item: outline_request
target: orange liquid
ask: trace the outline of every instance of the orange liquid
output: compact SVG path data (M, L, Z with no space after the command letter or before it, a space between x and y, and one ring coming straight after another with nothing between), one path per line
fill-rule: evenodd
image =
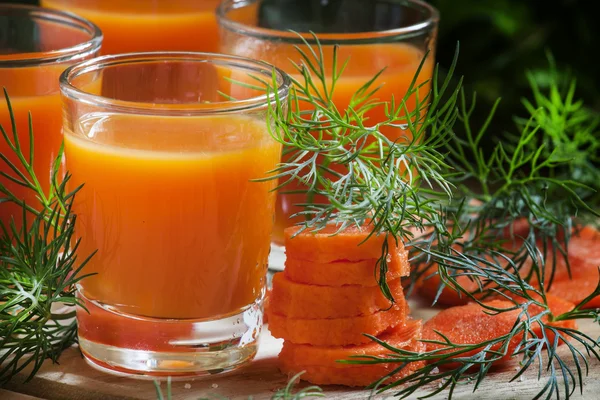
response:
M34 134L34 158L33 167L38 181L46 194L50 186L52 165L57 156L62 140L62 112L60 98L58 91L58 77L65 67L61 66L49 67L15 68L0 69L0 88L4 86L8 91L16 121L18 135L22 151L28 159L30 147L28 115L31 111ZM4 185L21 200L25 201L28 205L38 210L42 207L34 192L1 176L0 182ZM22 207L12 203L1 203L0 208L0 220L8 227L8 223L14 217L17 228L22 227ZM10 118L3 92L0 97L0 123L13 142L14 141ZM4 155L23 172L25 171L17 157L2 138L0 138L0 152ZM15 173L4 161L0 160L0 170L16 178ZM30 214L27 218L35 218ZM6 197L1 192L0 197Z
M76 200L77 234L83 238L78 254L83 257L98 248L98 252L84 271L99 273L82 281L82 288L87 297L134 315L164 318L205 318L231 314L253 303L262 295L273 220L275 182L257 183L250 180L262 177L279 162L281 148L269 135L264 122L242 116L198 117L98 116L86 123L87 131L65 134L67 166L73 172L73 184L86 183ZM89 136L108 145L89 141Z
M400 43L391 44L378 44L343 46L338 50L338 68L348 59L348 64L341 77L336 84L332 99L341 114L347 109L353 95L378 72L385 68L385 70L370 88L381 87L372 98L389 103L394 95L397 107L406 93L425 54L411 45ZM244 43L238 48L226 49L234 54L252 56L278 66L301 82L303 79L294 67L292 61L300 64L301 56L291 45L281 45L266 49L264 44L260 45L250 40ZM283 229L301 221L301 217L291 218L289 217L303 209L296 204L306 203L306 196L302 194L289 194L279 193L277 198L276 217L273 241L283 245ZM367 120L364 124L371 126L387 119L384 107L380 106L366 113ZM417 85L429 80L432 75L434 55L430 53L425 61L418 78ZM404 140L411 132L388 127L383 129L383 133L390 138ZM333 47L327 45L324 49L324 64L329 68L326 72L326 76L332 76ZM292 183L281 190L286 191L303 190L299 184ZM415 97L413 96L407 101L407 110L412 111L415 107ZM419 92L419 98L423 99L429 89L429 85L425 85ZM324 200L316 198L316 202Z
M154 51L196 51L215 52L218 48L218 29L214 11L220 0L41 0L41 6L70 11L97 24L103 32L104 38L102 54L114 54L131 52Z

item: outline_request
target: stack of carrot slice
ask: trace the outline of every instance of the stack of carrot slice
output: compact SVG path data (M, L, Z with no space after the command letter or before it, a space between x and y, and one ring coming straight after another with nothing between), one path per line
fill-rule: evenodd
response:
M368 228L351 227L339 232L333 226L317 232L299 232L297 227L287 229L285 233L287 259L285 271L275 275L267 309L269 328L273 336L286 340L279 358L283 373L294 374L305 371L301 378L316 384L339 384L351 386L365 386L378 380L398 367L390 364L356 365L337 363L357 355L384 356L390 352L369 339L364 334L376 336L395 346L413 351L421 351L421 323L407 318L408 308L405 300L400 278L409 274L409 266L407 252L402 244L391 240L387 244L389 249L387 277L390 289L396 302L392 303L384 297L377 283L376 265L382 251L384 236L370 236ZM395 378L412 372L421 365L415 362L399 371Z

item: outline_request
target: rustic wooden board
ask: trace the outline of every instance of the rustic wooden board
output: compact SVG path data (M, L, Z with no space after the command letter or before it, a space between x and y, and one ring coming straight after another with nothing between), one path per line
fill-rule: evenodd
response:
M26 399L30 397L17 397L18 393L50 400L100 399L105 400L140 399L157 399L153 382L145 380L135 380L109 375L98 371L87 365L75 347L65 352L60 360L60 365L45 364L33 381L26 384L14 381L6 385L0 393L0 399ZM269 399L277 390L285 386L288 378L279 372L276 358L281 346L281 341L273 338L266 329L261 336L259 353L256 359L246 368L222 376L184 381L172 382L173 399L221 399L225 396L230 399L248 399L249 395L255 400ZM522 380L511 383L507 382L514 373L514 365L506 370L494 372L493 376L482 385L475 394L471 393L473 385L465 385L459 388L457 398L489 400L506 399L532 399L541 386L535 379L535 372L531 369ZM600 364L591 364L590 374L584 381L585 391L583 395L576 394L574 399L600 399ZM327 398L348 400L369 398L370 392L363 390L353 390L341 387L325 387ZM426 319L438 311L422 305L412 303L412 313L415 318ZM580 323L580 328L595 338L600 336L600 327L589 322ZM446 399L444 394L434 397L438 399Z

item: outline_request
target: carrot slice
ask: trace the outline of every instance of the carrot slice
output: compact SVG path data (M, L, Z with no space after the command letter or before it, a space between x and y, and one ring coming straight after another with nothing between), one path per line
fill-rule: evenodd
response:
M371 259L353 262L347 261L336 261L328 263L317 263L309 261L299 260L288 257L286 260L285 274L290 280L295 282L316 285L332 286L355 285L371 286L376 285L379 277L379 270L377 266L378 259ZM401 251L396 258L388 257L388 272L386 277L389 281L400 277L408 276L410 272L410 265L408 261L408 251Z
M389 308L392 304L382 293L379 286L362 286L352 285L336 287L309 285L292 282L282 273L274 274L270 306L272 313L292 318L316 319L325 318L335 318L350 317L371 314L378 311ZM404 297L400 279L389 282L390 289L396 301L403 301Z
M552 294L547 293L546 298L547 304L554 316L557 316L570 311L575 307L574 303L568 300ZM549 325L566 328L575 329L577 328L576 320L570 320L554 322L548 322L548 318L546 317L542 320ZM528 310L530 314L535 315L543 311L543 308L533 304L529 306ZM522 304L527 300L524 298L510 294L509 297ZM541 296L535 293L531 293L532 297L541 302Z
M438 292L442 283L441 276L437 273L438 269L436 264L432 264L423 274L417 283L417 289L419 294L423 297L431 301L437 298L437 304L449 306L462 305L469 303L472 300L467 296L449 287L444 287L438 297ZM478 283L467 276L456 276L455 278L458 284L479 299L478 292L480 288ZM511 239L508 239L504 246L507 250L517 250L521 245L523 240L516 236ZM507 235L510 235L509 229L517 236L526 225L526 220L517 220L512 227L507 228ZM495 262L502 262L503 258L497 257ZM490 255L488 259L493 259Z
M562 255L557 255L555 276L549 291L553 295L560 297L577 304L586 298L595 290L600 278L598 271L598 267L600 267L600 232L590 226L584 226L574 231L568 245L568 254L571 276L570 278L566 263ZM583 307L590 308L595 308L600 307L600 296L596 296ZM548 255L547 265L549 266L552 261L552 255ZM550 268L548 268L546 281L548 281Z
M433 300L437 298L436 304L448 306L463 305L471 301L471 299L465 295L456 291L449 287L444 287L438 297L438 293L442 281L440 277L437 273L437 265L432 265L417 284L418 293L423 297L433 302ZM466 276L459 276L455 278L458 284L471 293L475 294L479 288L478 284Z
M354 262L380 258L382 254L382 249L386 236L382 234L369 237L370 231L370 226L360 227L352 226L339 233L336 226L331 225L319 231L315 232L306 231L296 234L302 228L298 226L287 228L284 232L285 237L286 255L292 259L310 261L321 264L339 261L350 261ZM405 246L400 242L396 243L393 237L387 239L390 262L401 262L400 258Z
M573 234L569 242L568 247L570 257L573 257L582 263L582 264L589 265L596 267L600 266L600 232L591 226L588 225L581 228Z
M375 342L354 346L317 346L293 344L289 342L284 342L283 349L279 355L280 367L283 373L290 375L305 371L301 378L315 384L336 384L350 386L366 386L382 378L401 365L395 364L354 365L339 363L338 360L347 360L354 356L366 355L383 357L391 352ZM421 321L408 321L406 324L380 336L380 339L395 347L417 352L422 351L423 345L419 342L421 331ZM409 374L422 367L424 363L411 363L406 366L392 378L398 379Z
M466 305L452 307L438 313L423 325L423 339L430 340L445 341L436 331L447 337L453 344L474 344L493 339L506 334L510 331L519 315L519 310L510 311L495 315L486 314L485 309L476 303L470 303ZM508 308L513 306L512 302L505 300L493 300L485 303L491 306L499 308ZM445 347L442 345L427 343L426 346L428 351L436 350ZM515 338L508 355L521 339Z
M438 294L439 289L442 282L440 277L437 273L437 265L432 265L424 274L417 284L418 292L421 296L431 301L435 299ZM437 304L449 306L464 305L472 301L469 297L456 291L449 287L444 287L441 292L437 300ZM455 279L459 285L471 293L477 298L482 298L483 294L480 290L479 284L475 281L466 276L457 276ZM515 238L507 242L504 246L507 250L515 251L522 246L522 239ZM525 264L521 266L519 273L522 277L526 277L530 273L531 267L531 263L528 259ZM557 270L561 270L563 264L566 265L563 260L557 259ZM507 264L508 262L497 256L495 262ZM549 267L546 271L546 282L550 277L551 269ZM534 285L537 280L533 276L531 280ZM492 256L487 256L490 261Z
M554 273L550 293L574 303L578 303L594 291L599 280L598 269L600 265L600 232L589 225L575 229L568 245L568 256L572 279L569 278L569 271L563 256L558 253L553 270L553 253L546 254L546 267L544 272L546 285ZM433 265L428 273L427 271L418 283L418 293L428 299L433 300L437 294L442 280L436 273L437 269ZM439 305L460 305L468 303L470 299L449 288L444 288L438 300ZM477 293L478 285L467 277L457 277L458 283L466 289L473 293ZM531 264L524 264L519 272L524 279L531 272ZM600 295L587 304L588 308L600 307ZM531 282L534 286L539 285L537 278L532 275ZM513 248L521 244L518 240L510 244ZM538 248L542 248L542 244L538 242Z
M592 275L592 279L595 279L597 275L597 269L600 265L600 233L591 226L584 226L575 228L568 243L568 256L570 271L572 278ZM545 282L548 283L551 277L553 266L554 264L554 271L553 282L561 281L570 279L567 264L563 255L557 252L555 261L554 255L549 248L547 254L545 254L546 260ZM543 249L543 243L538 241L537 245L538 249ZM522 276L529 272L529 268L520 272ZM537 281L534 276L533 282Z
M309 344L319 346L342 346L366 343L372 341L363 334L376 336L387 330L404 324L408 313L408 306L404 300L397 302L390 310L380 311L370 315L355 317L328 319L299 319L289 318L269 312L269 329L274 337L281 338L296 344Z
M576 304L580 303L596 289L600 276L597 268L588 268L588 272L583 274L581 270L578 272L578 276L575 276L571 279L560 280L552 283L549 293L562 298ZM583 306L583 308L600 308L600 296L597 296Z
M510 332L521 312L519 309L492 315L488 314L482 306L476 303L470 303L463 306L452 307L442 311L425 323L423 327L423 339L430 340L445 341L437 332L439 332L448 338L454 344L475 344L497 338ZM548 305L554 315L559 315L572 309L574 304L554 296L547 296ZM494 308L508 308L513 307L513 302L506 300L492 300L484 303ZM521 341L522 333L512 338L505 357L500 361L507 360ZM562 321L554 324L556 326L572 328L576 327L574 321ZM530 315L535 315L543 310L539 306L531 305L528 309ZM431 351L445 347L444 345L426 343L427 350ZM541 327L537 324L533 324L531 328L535 334L541 335ZM467 356L478 352L474 351L460 356ZM545 316L544 321L549 320ZM548 340L554 340L550 336ZM497 349L499 345L491 349Z

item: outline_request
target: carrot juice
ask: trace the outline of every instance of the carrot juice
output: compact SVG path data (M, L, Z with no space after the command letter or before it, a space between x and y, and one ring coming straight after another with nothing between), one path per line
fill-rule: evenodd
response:
M252 182L274 168L280 157L280 145L270 137L264 122L245 117L193 117L171 120L163 117L98 116L86 121L92 127L94 139L87 138L90 132L66 133L65 140L68 170L73 171L73 185L85 183L74 207L78 217L77 234L83 238L78 253L89 254L97 248L98 252L84 271L98 274L84 280L81 285L85 297L112 305L120 311L141 316L159 318L195 319L226 315L238 311L262 296L272 223L275 182ZM107 140L114 144L100 144Z
M98 52L101 42L101 34L97 28L89 22L61 12L32 7L8 5L0 5L0 21L8 27L6 36L0 45L0 89L4 88L9 96L21 150L29 161L30 148L29 133L29 115L31 115L34 138L34 154L32 166L38 182L44 193L48 193L53 165L62 143L62 108L60 99L58 78L69 65L93 56ZM0 177L0 183L15 196L16 200L36 209L41 208L35 192L4 177ZM13 218L18 229L22 226L22 206L13 202L2 202L0 206L0 220L6 227ZM14 144L14 137L8 105L2 92L0 96L0 123ZM28 180L33 181L22 166L17 156L4 139L0 137L0 152L23 172ZM8 164L0 159L0 171L14 177L18 177ZM0 193L0 198L6 198L6 193Z
M62 121L60 97L57 92L58 77L62 70L55 72L47 70L45 75L50 79L41 82L52 82L53 88L49 88L45 95L30 95L36 91L31 86L32 81L27 79L18 79L18 75L30 77L36 72L21 70L4 70L0 67L0 86L6 86L8 82L14 82L18 80L19 85L8 89L20 143L26 155L30 147L29 136L29 113L31 113L35 137L34 144L36 151L33 164L33 168L43 190L47 194L51 180L52 165L57 156L62 140L61 129ZM41 206L35 192L21 185L3 180L2 182L18 199L37 209ZM17 225L21 227L22 213L22 206L12 203L7 203L0 206L0 221L7 225L13 216ZM0 102L0 123L13 141L10 116L3 93ZM16 154L12 151L7 143L2 139L0 143L0 152L6 156L13 164L20 166L20 162ZM12 176L16 175L5 162L0 162L0 171ZM21 167L21 171L26 173L25 169Z
M105 36L103 54L112 54L148 51L196 51L213 52L218 49L218 32L214 11L220 0L41 0L42 6L69 11L87 18L100 26Z
M266 116L272 104L263 91L245 91L231 85L229 78L251 74L271 79L273 67L249 59L204 53L155 52L104 56L68 69L60 79L64 106L65 154L73 188L84 183L72 206L77 216L76 233L81 239L77 255L82 258L98 250L81 273L94 274L80 281L77 294L85 308L77 312L79 345L88 362L99 368L135 375L195 375L210 374L239 367L253 358L262 324L262 308L274 214L276 181L264 179L280 160L281 146L273 137ZM290 79L279 71L275 72L281 97L286 98ZM132 73L147 78L134 92L127 92ZM103 95L110 88L111 98ZM111 83L105 82L107 72Z

